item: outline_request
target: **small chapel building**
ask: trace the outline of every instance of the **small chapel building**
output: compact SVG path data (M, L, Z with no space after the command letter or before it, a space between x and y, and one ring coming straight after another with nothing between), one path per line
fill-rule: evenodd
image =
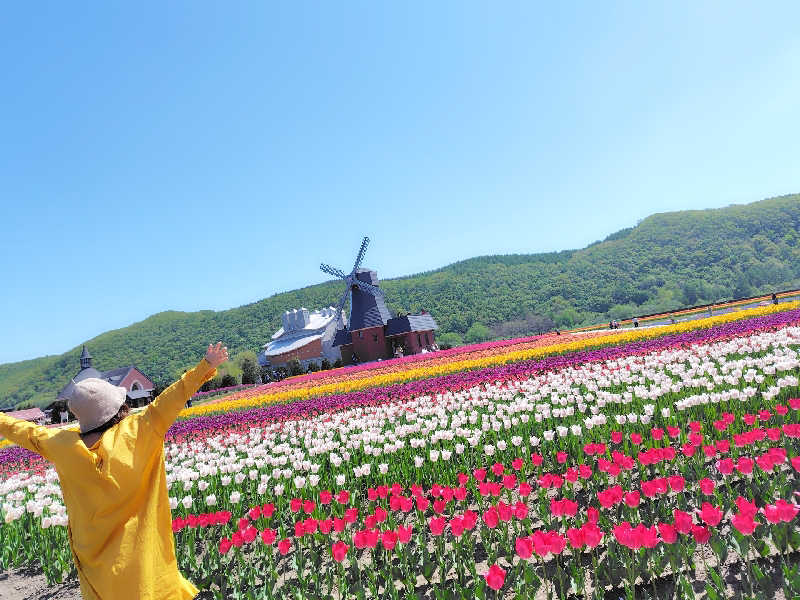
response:
M102 379L116 386L124 387L127 391L126 402L132 408L144 406L152 402L155 387L154 383L135 366L122 367L106 371L99 371L92 366L92 357L84 344L80 358L80 369L70 382L61 389L55 402L48 408L52 410L54 422L59 422L61 414L67 411L66 402L71 396L75 383L88 378L97 378Z

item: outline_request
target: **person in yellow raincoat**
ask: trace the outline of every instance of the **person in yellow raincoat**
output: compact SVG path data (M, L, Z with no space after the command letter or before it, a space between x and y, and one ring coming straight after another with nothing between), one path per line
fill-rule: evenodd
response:
M79 575L82 597L87 600L189 600L197 595L198 589L180 574L176 561L165 472L164 439L166 432L188 400L202 384L216 374L216 368L228 358L227 349L220 343L209 346L202 361L168 388L139 414L128 415L125 389L93 377L75 383L68 405L79 421L80 432L45 428L0 413L0 434L17 444L39 454L54 463L58 474L69 521L68 530L73 557Z

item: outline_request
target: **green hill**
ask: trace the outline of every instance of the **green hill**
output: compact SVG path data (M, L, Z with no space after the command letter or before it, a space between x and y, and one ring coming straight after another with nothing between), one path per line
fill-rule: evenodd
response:
M465 334L474 322L489 325L496 336L525 332L550 319L562 327L601 322L696 304L752 295L800 285L800 194L718 209L655 214L584 249L542 254L477 257L421 274L380 282L392 311L413 312L425 309L432 313L443 332ZM342 288L337 282L330 282L272 296L252 304L220 312L162 312L123 329L113 330L86 341L99 370L134 364L159 383L167 383L192 363L208 340L225 340L232 352L258 350L278 327L283 310L303 306L311 309L336 303ZM47 404L77 369L80 346L60 355L0 365L0 405Z

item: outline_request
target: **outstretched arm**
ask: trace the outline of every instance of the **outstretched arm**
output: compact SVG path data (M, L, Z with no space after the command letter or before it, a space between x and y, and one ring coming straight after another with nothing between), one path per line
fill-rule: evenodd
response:
M152 426L162 437L175 420L178 414L184 407L186 403L204 382L212 378L216 373L216 368L228 359L227 349L220 342L215 345L209 344L205 356L197 366L183 374L181 378L161 393L143 413L143 417L151 420Z
M11 417L0 412L0 434L12 442L31 451L36 452L46 459L52 461L49 450L49 440L55 435L57 431L40 426L33 423Z

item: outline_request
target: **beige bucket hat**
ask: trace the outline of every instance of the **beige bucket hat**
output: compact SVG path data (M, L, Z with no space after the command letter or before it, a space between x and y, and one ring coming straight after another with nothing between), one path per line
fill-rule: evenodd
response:
M81 433L86 433L104 424L117 414L120 408L124 404L127 392L124 387L115 386L100 378L87 378L74 384L74 389L70 398L67 402L68 408L78 419Z

